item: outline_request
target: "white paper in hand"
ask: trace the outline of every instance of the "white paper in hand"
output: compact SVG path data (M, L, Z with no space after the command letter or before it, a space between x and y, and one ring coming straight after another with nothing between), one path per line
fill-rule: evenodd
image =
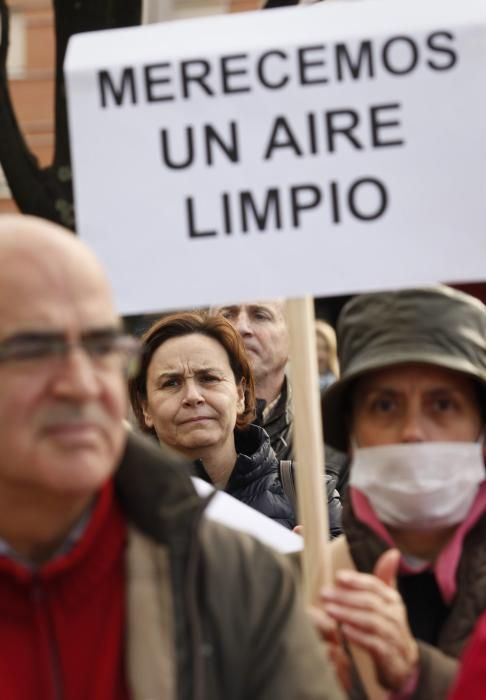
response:
M206 510L206 516L212 520L251 535L265 544L284 554L301 551L303 547L303 540L301 536L291 531L250 507L222 491L217 491ZM198 494L204 498L215 490L213 486L195 476L192 480Z

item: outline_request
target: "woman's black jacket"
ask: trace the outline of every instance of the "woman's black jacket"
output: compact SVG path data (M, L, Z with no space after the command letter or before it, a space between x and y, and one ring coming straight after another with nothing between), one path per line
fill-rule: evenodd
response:
M265 430L254 424L243 430L235 430L235 445L238 456L225 490L230 495L290 529L298 523L293 507L283 488L280 473L280 465L270 444L270 440ZM327 493L331 535L335 536L341 532L341 505L338 492L334 488L333 482L328 479L328 493ZM196 468L197 475L209 481L202 462L198 461Z

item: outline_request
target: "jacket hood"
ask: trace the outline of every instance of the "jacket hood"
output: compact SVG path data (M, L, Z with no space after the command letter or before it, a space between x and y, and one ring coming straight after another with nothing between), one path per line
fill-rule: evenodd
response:
M235 430L235 445L238 455L235 465L227 485L227 490L231 492L247 486L251 483L274 471L278 470L279 464L270 443L270 439L265 430L258 426L252 424L246 430Z

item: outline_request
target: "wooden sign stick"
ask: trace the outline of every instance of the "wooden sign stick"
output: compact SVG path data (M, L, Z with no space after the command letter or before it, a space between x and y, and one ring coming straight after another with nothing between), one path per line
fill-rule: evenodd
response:
M329 543L327 503L324 475L325 471L325 457L319 393L317 356L315 335L313 298L306 297L287 301L287 319L290 336L292 392L294 416L294 441L297 464L297 490L299 521L304 527L303 570L304 595L308 603L316 603L320 586L332 584L334 577L333 564L331 558L331 547ZM351 643L350 648L368 700L384 700L389 695L377 682L373 663L367 652ZM348 552L348 560L337 567L355 568Z
M332 578L330 562L326 489L324 474L325 457L320 405L313 301L311 297L287 301L287 319L290 336L292 395L294 418L294 441L297 466L297 490L299 522L304 528L303 573L305 597L309 603L316 603L319 588L324 584L331 584Z

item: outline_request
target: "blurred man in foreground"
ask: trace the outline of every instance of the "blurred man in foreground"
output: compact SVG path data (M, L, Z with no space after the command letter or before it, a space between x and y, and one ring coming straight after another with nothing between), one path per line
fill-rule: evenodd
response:
M331 669L300 607L292 575L283 562L255 542L204 519L205 502L199 499L179 463L159 447L152 448L125 432L122 422L126 408L125 373L135 352L134 341L122 333L104 273L92 253L74 237L54 225L22 216L0 217L0 590L0 696L5 700L50 699L89 700L210 700L238 698L342 699Z
M444 698L457 670L458 658L480 614L486 609L486 489L483 451L486 377L486 312L483 304L470 296L444 287L357 296L344 308L337 328L342 377L325 392L325 440L338 449L348 449L352 457L349 496L343 515L343 527L355 571L340 572L335 587L322 593L327 613L340 624L344 638L369 652L381 685L405 698Z

